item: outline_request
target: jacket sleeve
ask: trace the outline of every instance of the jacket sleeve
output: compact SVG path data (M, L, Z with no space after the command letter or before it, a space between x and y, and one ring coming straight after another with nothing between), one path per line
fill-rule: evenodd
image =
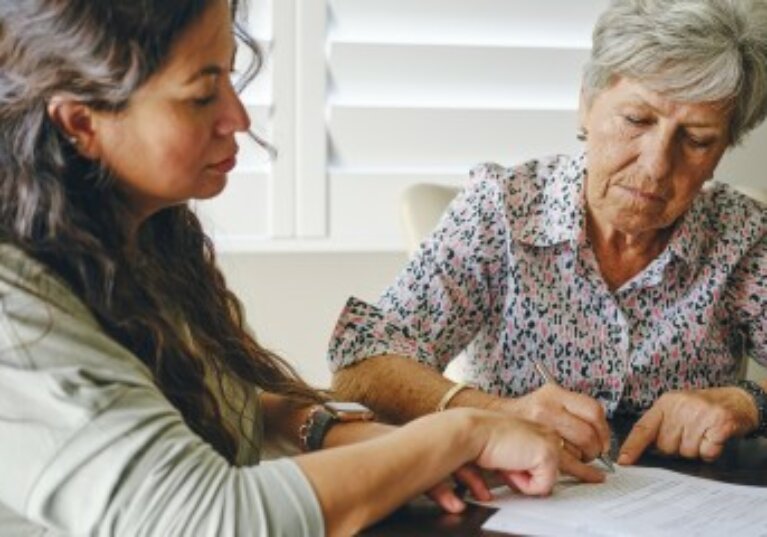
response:
M27 292L15 291L3 295L0 321L0 502L31 523L68 535L153 536L195 535L238 536L323 535L324 527L320 507L309 482L294 462L285 458L250 467L235 468L188 428L180 415L153 383L150 373L136 357L104 334L90 316L75 314Z
M425 364L441 370L466 347L489 318L502 318L498 310L502 305L506 283L501 276L504 272L501 268L508 258L508 228L506 224L505 199L498 165L483 165L474 169L468 186L450 205L436 228L375 306L351 298L339 319L330 342L328 359L332 370L338 370L367 357L388 354L395 354L412 357Z

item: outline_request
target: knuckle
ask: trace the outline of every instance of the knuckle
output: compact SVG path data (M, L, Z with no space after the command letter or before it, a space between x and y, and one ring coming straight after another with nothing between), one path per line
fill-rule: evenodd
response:
M683 457L689 459L695 459L699 457L699 452L697 446L685 444L679 448L679 454Z
M710 462L718 458L721 454L723 449L721 445L713 444L705 444L701 449L700 453L700 457L705 461Z
M657 403L664 408L671 408L681 406L687 406L696 402L699 398L692 393L694 392L677 390L673 390L666 392L658 399Z
M597 444L592 434L579 428L573 431L571 435L569 435L569 440L581 451L586 452L590 452Z
M599 402L589 399L587 408L586 408L588 416L592 421L602 420L605 416L605 412L603 406Z
M735 435L738 430L738 422L734 416L728 416L728 417L721 426L720 431L722 435L725 439Z
M544 420L547 413L546 409L542 405L538 404L533 404L529 406L528 415L529 419L535 422L540 422Z
M659 451L665 455L670 455L675 454L677 450L677 446L670 442L663 439L658 439L656 442L656 447Z
M639 419L633 427L633 431L636 432L641 433L646 432L650 430L650 428L646 421L647 420Z
M720 406L713 406L709 409L709 413L713 422L719 424L725 425L734 418L733 414L730 410Z

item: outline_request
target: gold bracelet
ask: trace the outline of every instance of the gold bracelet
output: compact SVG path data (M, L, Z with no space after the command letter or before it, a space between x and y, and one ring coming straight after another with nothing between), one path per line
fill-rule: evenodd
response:
M466 388L470 387L467 383L460 382L453 385L443 396L439 402L436 408L436 412L441 412L447 409L448 405L453 398L461 391Z

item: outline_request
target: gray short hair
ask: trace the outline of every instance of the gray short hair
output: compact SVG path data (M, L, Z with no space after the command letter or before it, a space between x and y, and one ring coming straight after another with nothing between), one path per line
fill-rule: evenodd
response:
M600 16L594 29L591 57L584 70L583 88L587 99L606 88L620 75L640 81L648 88L672 99L687 102L700 102L730 99L734 107L731 125L731 144L737 144L744 135L761 123L767 115L767 0L613 0L607 10Z

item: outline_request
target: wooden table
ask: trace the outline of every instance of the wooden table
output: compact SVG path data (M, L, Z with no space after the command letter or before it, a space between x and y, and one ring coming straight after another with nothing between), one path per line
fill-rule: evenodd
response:
M375 526L360 534L366 537L391 537L470 536L499 537L501 534L481 530L482 523L494 513L494 509L471 505L460 515L447 515L425 498L419 498L396 512ZM726 445L723 455L713 463L677 458L669 458L653 452L645 453L639 461L639 465L665 468L691 475L737 484L767 486L767 439L734 439ZM631 424L627 422L612 423L615 437L624 438Z

